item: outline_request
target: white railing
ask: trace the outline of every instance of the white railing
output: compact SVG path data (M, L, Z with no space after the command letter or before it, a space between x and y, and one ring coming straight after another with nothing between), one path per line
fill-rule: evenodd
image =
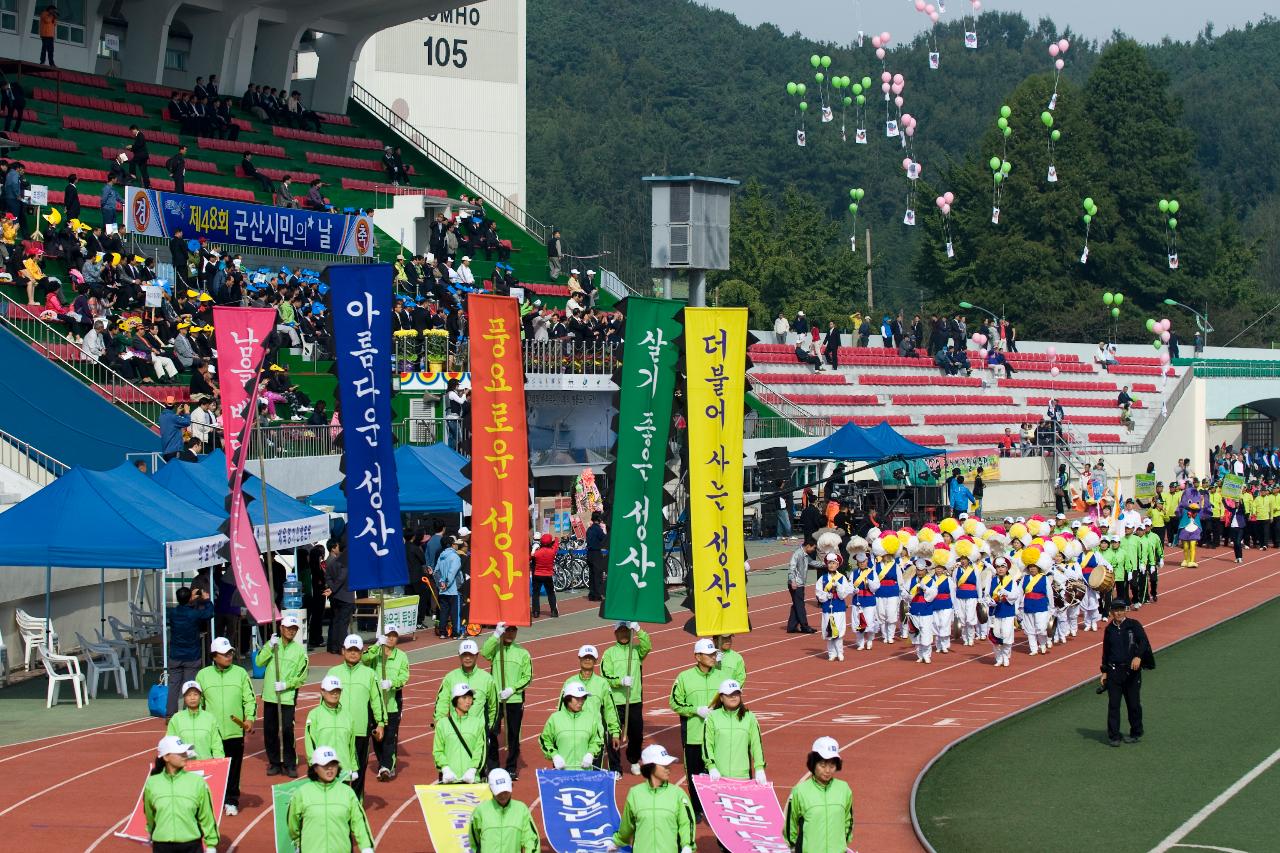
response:
M61 476L69 470L69 466L53 457L37 449L29 443L0 430L0 465L39 485L46 485Z
M750 376L750 381L753 393L757 400L764 404L783 417L793 422L798 429L803 429L826 420L829 426L830 420L816 416L810 411L795 403L784 394L754 376ZM813 435L818 433L808 433Z

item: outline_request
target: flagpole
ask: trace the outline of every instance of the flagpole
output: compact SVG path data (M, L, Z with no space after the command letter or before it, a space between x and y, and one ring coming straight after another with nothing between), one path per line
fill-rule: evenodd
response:
M261 432L262 426L257 414L256 386L254 399L250 402L252 423L258 434L258 461L261 497L263 511L266 551L266 560L268 583L270 594L273 634L280 635L279 611L275 606L274 563L269 516L268 490L265 474L264 449L266 441ZM277 706L277 729L280 752L277 759L283 768L285 749L283 735L283 697L276 690ZM274 668L275 682L280 682L280 645L273 649L272 657Z

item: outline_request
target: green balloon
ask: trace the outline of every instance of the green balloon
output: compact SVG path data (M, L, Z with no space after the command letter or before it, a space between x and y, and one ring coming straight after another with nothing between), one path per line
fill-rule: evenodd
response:
M993 176L995 184L1001 183L1004 179L1004 175L1000 172L996 171Z
M1009 137L1012 132L1012 128L1008 127L1005 127L1002 132L1005 137Z
M856 215L858 208L857 203L849 203L849 211Z
M1161 199L1158 203L1159 210L1163 213L1168 213L1170 205L1169 200Z
M992 171L998 171L1001 165L1001 161L999 157L993 157L989 161L989 166Z
M1098 209L1095 204L1090 204L1088 211L1092 214L1096 215Z
M1061 137L1061 132L1055 128L1051 133L1051 140L1055 142L1059 141Z
M1177 214L1179 207L1179 203L1175 200L1169 200L1168 211L1171 214Z
M818 54L813 54L810 58L810 62L812 67L817 68L821 65L821 58Z
M1086 197L1083 201L1082 205L1085 210L1089 210L1094 204L1092 197Z
M1008 127L1008 121L1005 117L1000 117L997 121L997 126L1002 130Z
M1085 213L1082 218L1085 224L1090 224L1092 219L1091 214Z
M1112 318L1120 316L1120 309L1113 307L1111 311Z
M802 101L798 104L800 111L805 112L808 108L807 102Z
M852 83L852 90L855 95L861 95L863 91L863 87L861 83Z
M1011 108L1006 105L1001 105L999 112L1001 117L1008 119L1011 115Z
M855 199L856 201L857 195L857 189L852 187L849 191L849 195L851 199Z
M817 72L814 76L815 81L818 83L822 83L824 80L824 74L821 72Z
M797 84L793 82L788 82L786 88L788 94L794 96L797 92Z
M866 99L865 95L859 94L856 98L858 105L864 105Z
M871 88L872 82L870 77L863 77L861 81L861 85L865 91Z
M1175 218L1170 218L1168 221L1168 225L1171 230L1176 230L1179 221Z
M865 193L864 189L858 187L857 192L856 200L860 201L864 198Z
M803 96L806 92L806 85L803 83L797 83L797 93Z
M846 107L852 104L853 100L851 97L845 96L843 99L843 103Z
M825 68L829 68L831 64L831 60L830 56L823 55L820 60L821 65Z
M1053 115L1048 111L1042 111L1040 119L1046 127L1052 127L1053 123Z
M1148 318L1145 323L1145 327L1148 332L1154 332L1155 328L1156 321L1152 318Z
M1001 172L1007 176L1011 170L1011 165L1008 161L1004 161L1001 165Z
M1117 292L1114 296L1114 304L1118 306L1119 305L1123 304L1124 299L1123 294Z
M1154 349L1159 350L1162 346L1162 341L1158 339L1154 339L1152 343ZM1150 321L1153 322L1155 321Z
M1104 304L1109 306L1113 304L1114 300L1114 295L1110 292L1105 292L1102 297Z

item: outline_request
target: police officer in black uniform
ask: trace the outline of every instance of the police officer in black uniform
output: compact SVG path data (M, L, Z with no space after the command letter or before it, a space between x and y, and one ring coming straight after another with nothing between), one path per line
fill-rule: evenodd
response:
M1107 731L1110 745L1117 748L1121 743L1120 708L1122 698L1127 708L1130 733L1123 741L1131 744L1139 742L1143 734L1142 711L1140 697L1142 669L1154 669L1155 663L1153 653L1145 631L1138 621L1128 617L1128 601L1118 597L1110 605L1110 621L1105 630L1102 647L1100 690L1105 689L1108 693L1108 714Z

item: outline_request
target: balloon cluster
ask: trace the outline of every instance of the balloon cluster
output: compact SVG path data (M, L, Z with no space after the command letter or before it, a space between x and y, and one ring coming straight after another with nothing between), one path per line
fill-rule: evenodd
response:
M914 5L915 11L925 14L935 25L939 19L939 13L937 8L931 3L926 3L925 0L915 0Z
M1161 199L1158 204L1159 209L1162 214L1167 214L1169 218L1166 220L1167 227L1171 230L1176 230L1179 221L1175 217L1181 207L1176 199Z
M1178 269L1178 260L1176 238L1176 230L1179 224L1176 215L1181 207L1176 199L1162 199L1158 203L1158 207L1161 214L1165 219L1165 237L1169 268Z
M865 194L864 188L859 187L849 189L849 196L851 200L848 206L853 221L852 232L850 239L851 251L856 251L857 247L857 217L859 209L859 205Z
M1094 217L1098 214L1098 209L1092 197L1085 197L1082 202L1083 213L1082 220L1085 225L1085 244L1080 257L1080 263L1087 263L1089 252L1089 239L1091 224Z
M992 221L993 225L999 223L1000 206L1002 194L1002 184L1009 175L1011 170L1010 161L994 156L988 161L993 174Z
M949 216L951 212L951 206L954 201L954 194L949 191L935 198L935 203L944 217Z
M1105 306L1110 306L1110 313L1112 317L1119 317L1120 313L1120 306L1123 304L1124 298L1123 294L1117 293L1105 292L1102 298Z
M1006 139L1012 135L1012 129L1009 123L1009 118L1011 117L1012 111L1010 107L1003 104L1000 108L999 115L996 122L998 128Z
M1056 71L1061 72L1065 66L1065 62L1063 58L1069 49L1070 44L1068 40L1064 38L1055 43L1051 43L1048 49L1049 54L1054 60L1054 66Z
M945 239L945 250L948 257L954 257L954 252L950 224L950 217L955 199L954 193L947 191L935 198L935 203L943 218L943 231ZM979 342L980 347L986 340Z
M1157 337L1152 343L1154 348L1160 352L1159 359L1162 364L1169 364L1169 355L1167 351L1161 351L1164 344L1168 344L1171 338L1171 321L1165 318L1158 321L1149 317L1145 322L1145 326L1148 332L1155 333Z
M887 31L885 31L872 37L872 44L875 49L876 58L882 61L885 59L887 49L891 41L891 34Z

